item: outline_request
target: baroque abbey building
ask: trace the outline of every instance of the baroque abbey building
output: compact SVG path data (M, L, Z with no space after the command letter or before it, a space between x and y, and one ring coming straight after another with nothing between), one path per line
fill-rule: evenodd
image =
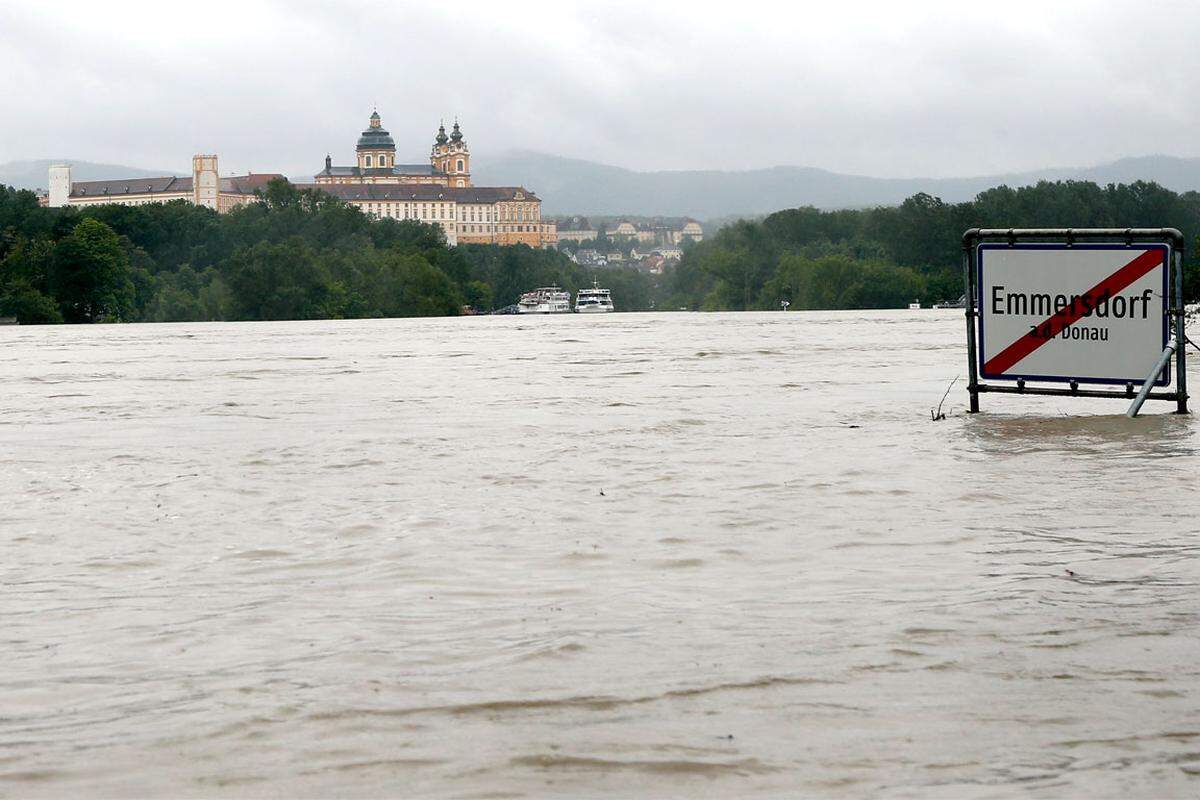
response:
M480 187L472 185L469 150L457 120L448 136L443 125L439 126L427 164L398 164L395 143L375 111L356 143L356 165L335 167L327 154L324 169L314 176L314 184L298 184L300 188L320 189L358 207L376 218L412 219L441 225L450 244L467 243L525 244L534 247L553 247L557 240L555 224L541 222L541 200L523 187Z
M364 213L379 219L414 220L441 226L450 245L467 243L524 244L534 247L554 247L557 237L554 223L541 221L541 200L523 187L481 187L471 184L470 153L457 120L448 136L443 125L438 128L427 164L397 164L395 143L375 111L357 141L355 166L333 166L331 156L326 156L324 169L314 176L314 182L295 184L296 188L321 190L361 209ZM46 204L52 206L110 203L133 205L183 200L224 212L257 200L256 190L282 175L271 173L219 178L216 155L199 155L193 158L193 177L134 178L109 181L72 182L70 165L51 166Z
M381 119L377 111L370 116L368 128L361 133L356 146L356 166L332 166L332 156L326 156L325 168L314 177L318 184L430 184L459 188L470 187L470 155L457 121L450 136L446 135L444 125L439 127L428 164L400 164L396 162L395 143L388 131L382 128Z

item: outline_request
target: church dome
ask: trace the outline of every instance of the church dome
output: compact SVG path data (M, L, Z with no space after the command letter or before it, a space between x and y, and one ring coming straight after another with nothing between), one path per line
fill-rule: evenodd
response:
M395 150L395 144L389 132L381 127L381 119L376 110L371 115L368 128L362 132L356 146L356 150Z
M451 140L456 143L461 142L463 138L463 134L461 132L457 119L454 123L452 132L450 136Z
M448 139L445 131L444 124L439 126L438 132L435 138L435 143L439 145L443 145L447 143Z

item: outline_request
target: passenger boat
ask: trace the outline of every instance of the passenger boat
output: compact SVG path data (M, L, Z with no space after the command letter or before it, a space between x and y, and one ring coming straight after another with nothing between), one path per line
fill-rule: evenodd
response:
M571 309L571 298L569 293L556 286L538 288L530 292L522 294L517 305L517 312L523 314L538 314L569 313Z
M908 309L913 310L921 310L921 305L919 300L915 300L908 305Z
M574 311L578 313L602 313L615 311L611 298L610 290L598 287L598 282L594 280L592 288L582 288L577 291Z

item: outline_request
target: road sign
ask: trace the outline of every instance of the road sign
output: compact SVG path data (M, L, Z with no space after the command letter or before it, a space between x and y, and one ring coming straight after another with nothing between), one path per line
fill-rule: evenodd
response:
M976 307L978 311L979 368L982 378L1108 384L1141 384L1169 341L1168 313L1170 249L1167 243L1042 243L979 243L975 260ZM1156 383L1164 387L1171 382L1166 369Z
M1183 300L1184 235L1175 228L1080 228L992 229L971 228L963 233L962 252L966 304L969 413L980 411L980 396L985 393L1123 399L1134 401L1128 413L1134 416L1145 400L1174 401L1177 413L1188 413ZM1035 385L1043 381L1068 383L1068 387ZM1125 384L1119 389L1092 384L1106 384ZM1164 368L1173 361L1173 376Z

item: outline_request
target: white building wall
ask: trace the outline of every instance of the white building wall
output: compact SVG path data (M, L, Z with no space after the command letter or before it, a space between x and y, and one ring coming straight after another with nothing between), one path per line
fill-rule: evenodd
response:
M151 195L146 194L118 195L104 195L89 197L76 197L70 199L69 204L73 206L112 205L127 205L132 206L152 204L162 204L177 200L192 202L193 198L191 194L180 192Z
M49 207L62 207L68 205L71 189L71 166L67 164L54 165L49 168L49 182L48 203Z

